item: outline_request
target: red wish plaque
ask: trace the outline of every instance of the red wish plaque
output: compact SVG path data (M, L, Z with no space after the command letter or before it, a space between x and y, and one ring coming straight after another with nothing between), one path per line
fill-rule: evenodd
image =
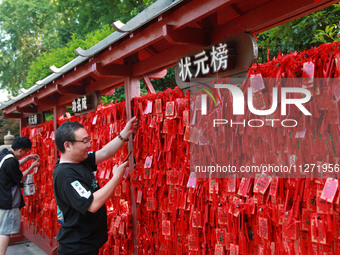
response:
M169 102L167 102L166 105L166 109L165 116L168 117L174 116L175 112L175 102L173 101Z
M262 238L266 238L264 239L268 240L268 235L269 237L268 230L268 220L267 218L259 217L259 237Z
M327 180L325 184L322 192L320 198L327 201L327 202L332 203L335 197L338 187L338 180L336 179L331 178L327 178Z
M255 93L264 89L265 87L263 79L261 74L254 74L250 75L250 86L253 90L253 93Z

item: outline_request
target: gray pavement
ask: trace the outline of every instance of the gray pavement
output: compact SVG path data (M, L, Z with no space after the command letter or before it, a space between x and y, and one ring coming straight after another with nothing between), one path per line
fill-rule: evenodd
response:
M47 255L47 253L46 253L34 244L34 243L27 241L28 242L23 242L14 244L8 247L6 254L7 255Z

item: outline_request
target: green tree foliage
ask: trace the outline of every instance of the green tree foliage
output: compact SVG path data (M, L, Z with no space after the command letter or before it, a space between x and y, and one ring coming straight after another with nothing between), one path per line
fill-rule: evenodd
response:
M65 47L58 48L52 51L42 53L30 66L26 80L26 87L28 88L34 85L37 81L42 79L52 73L49 68L49 67L53 65L59 68L69 62L73 59L77 57L75 50L76 48L80 47L84 49L88 49L108 36L114 31L109 25L105 25L100 29L86 34L84 39L82 39L76 34L72 34L71 39L66 45Z
M55 12L49 0L32 1L26 0L3 0L0 5L0 87L5 88L12 94L16 94L19 88L24 87L28 68L37 55L49 48L57 47L58 43L57 37L53 30L56 25L56 21L54 18Z
M89 48L101 40L111 32L109 25L118 19L125 22L154 2L155 0L43 0L36 1L28 0L1 0L0 5L0 87L8 90L11 95L17 95L19 88L23 87L27 88L50 73L49 66L53 65L60 67L75 57L74 49L78 47Z
M259 62L267 62L267 49L270 49L270 59L278 55L279 50L282 53L287 54L290 52L297 51L309 48L313 46L317 46L325 42L333 42L336 36L339 31L339 27L335 27L337 23L339 26L340 14L340 2L319 11L289 22L266 31L262 33L258 36L259 54ZM325 31L328 25L333 27L333 34L330 34L329 28ZM324 34L330 35L330 37L328 37Z

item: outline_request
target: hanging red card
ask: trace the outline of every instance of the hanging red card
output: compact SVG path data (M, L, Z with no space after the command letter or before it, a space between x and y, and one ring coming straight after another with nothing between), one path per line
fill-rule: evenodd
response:
M251 179L249 178L242 178L239 186L238 192L237 194L241 196L247 196L248 193L250 188L251 183Z
M334 221L335 227L334 225L335 231L334 236L338 239L340 239L340 214L339 212L335 212L334 215Z
M195 172L191 172L189 178L187 185L188 189L189 187L191 188L195 188L196 186L197 181L196 174ZM190 197L189 195L188 197Z
M232 243L230 245L230 255L238 255L239 253L239 246Z
M311 219L310 214L311 216L311 212L304 208L302 210L302 217L301 215L302 220L301 225L301 229L305 231L310 231L311 223L310 224Z
M278 188L279 179L277 178L272 178L270 185L269 195L276 197L277 192Z
M159 99L155 99L155 104L156 114L158 114L162 113L162 101L159 97Z
M215 245L215 251L214 255L224 255L224 247L222 245L216 244Z
M140 190L138 190L137 195L136 203L141 203L142 199L142 191Z
M192 215L192 227L194 227L201 228L202 226L201 212L199 211L194 211Z
M228 192L235 192L236 190L236 178L231 178L226 180L228 180Z
M192 234L191 234L189 235L188 236L189 250L192 251L198 251L199 249L199 244L197 238Z
M189 111L188 110L184 110L183 113L183 121L185 126L189 126Z
M255 109L259 110L263 110L267 108L266 105L262 91L258 91L260 92L253 93L253 105Z
M227 224L228 222L228 217L227 212L226 214L223 207L218 207L218 224Z
M331 178L327 178L327 180L325 184L322 192L320 198L327 201L327 202L332 203L336 194L338 187L338 180L336 179Z
M297 240L297 225L294 221L292 217L285 215L284 215L282 219L282 237L291 240Z
M326 244L326 236L324 231L322 230L325 226L324 227L324 222L321 220L317 220L318 221L316 224L316 221L313 217L311 220L311 230L312 228L311 234L311 238L312 242L316 243L325 244Z
M321 213L325 214L328 213L333 214L333 204L329 203L326 201L322 199L321 200L321 195L322 191L321 190L317 190L317 213Z
M175 110L175 102L173 101L169 102L167 102L166 105L166 109L165 116L168 117L174 116Z
M145 161L144 168L151 168L152 164L152 162L153 156L148 156Z
M170 221L166 220L163 220L162 223L162 233L163 235L167 235L170 236L171 232L170 225Z
M184 141L189 142L190 142L190 126L186 126L185 129L185 133L183 139Z
M216 229L216 237L217 241L219 244L224 246L226 243L226 233L225 229Z
M303 65L303 72L302 76L303 80L303 87L308 88L312 88L313 86L313 81L314 77L315 67L314 63L310 62L305 62Z
M264 194L268 188L270 184L271 180L272 179L268 176L264 174L260 175L256 175L256 177L254 185L254 190L253 188L254 193L259 193Z
M253 90L253 93L255 93L259 91L264 89L265 87L263 79L261 74L253 74L251 75L250 76L250 86Z
M259 232L259 237L262 238L266 238L264 239L268 240L269 233L267 232L269 231L268 228L268 219L263 217L259 217L258 219L259 223L258 222Z
M335 79L334 83L333 84L333 92L336 102L339 102L340 100L340 81L339 79Z
M214 179L210 179L209 182L209 193L211 194L215 194L213 193L218 194L219 192L219 183Z

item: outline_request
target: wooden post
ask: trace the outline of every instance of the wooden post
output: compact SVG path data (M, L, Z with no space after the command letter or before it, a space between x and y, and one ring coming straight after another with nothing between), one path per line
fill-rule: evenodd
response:
M54 118L53 116L54 126L54 133L56 133L58 126L57 121L58 123L58 119L62 114L63 116L63 111L64 107L62 106L55 105L54 107L53 105L53 112ZM55 147L55 162L57 162L57 150L56 145L54 145Z
M131 103L133 98L139 96L140 96L140 79L135 77L126 77L125 84L125 96L126 106L127 120L131 119L133 117L132 114L132 107ZM134 188L131 183L130 187L131 199L131 210L133 225L133 240L134 254L136 255L138 254L137 239L137 225L136 204L134 194ZM129 161L129 167L131 171L134 167L134 158L130 156ZM133 146L132 139L129 139L128 146L128 152L132 151L133 150Z

